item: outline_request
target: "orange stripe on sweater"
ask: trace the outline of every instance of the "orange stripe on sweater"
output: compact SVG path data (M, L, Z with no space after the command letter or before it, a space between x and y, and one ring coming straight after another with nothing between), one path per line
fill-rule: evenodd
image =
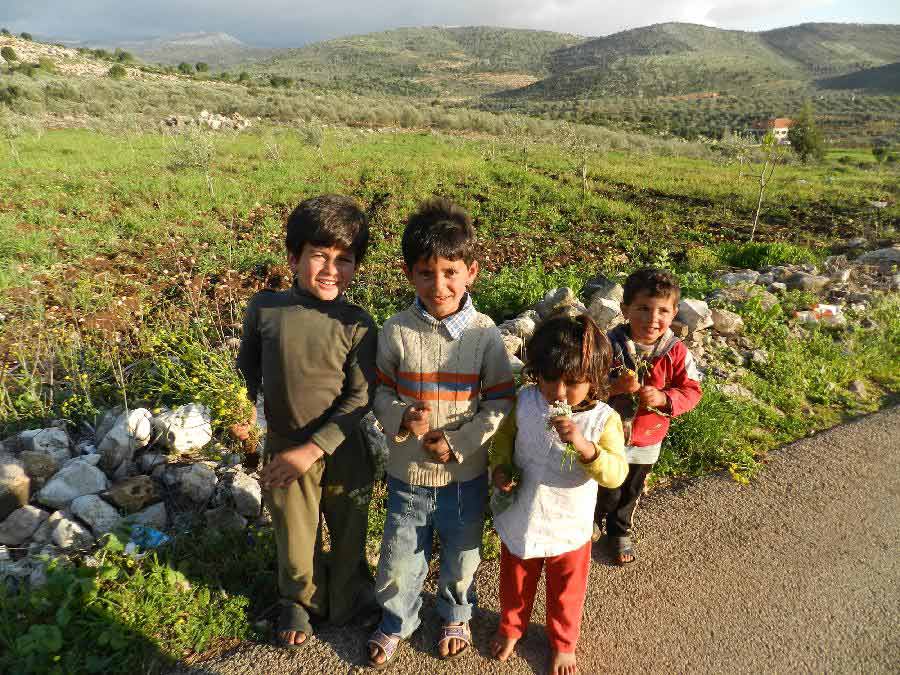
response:
M376 368L376 373L377 381L380 383L388 386L394 388L395 388L397 383L380 370Z
M419 400L430 401L438 400L445 401L463 401L478 398L479 392L477 387L470 391L449 391L445 390L431 391L417 391L398 385L396 388L398 394Z
M482 390L483 395L488 395L496 391L500 391L506 389L514 389L514 383L513 379L508 381L502 382L491 387Z

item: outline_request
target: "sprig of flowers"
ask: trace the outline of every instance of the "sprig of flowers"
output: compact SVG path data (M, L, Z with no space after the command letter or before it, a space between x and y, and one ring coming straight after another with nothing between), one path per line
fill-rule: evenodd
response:
M551 421L555 417L572 417L572 407L566 401L558 400L549 405L549 413L548 428L555 431ZM565 445L562 455L560 468L571 470L579 454L574 445L570 442Z

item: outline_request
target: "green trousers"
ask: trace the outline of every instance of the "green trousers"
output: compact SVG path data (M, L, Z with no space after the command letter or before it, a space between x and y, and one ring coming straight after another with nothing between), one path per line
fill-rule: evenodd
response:
M278 554L278 583L281 600L300 604L309 614L339 625L349 621L359 608L358 604L371 597L372 579L365 556L368 508L374 479L374 466L359 432L350 438L331 455L326 455L315 463L309 471L288 487L265 490L263 496L272 517ZM265 461L296 443L269 432L266 438ZM323 517L327 526L330 550L323 551Z

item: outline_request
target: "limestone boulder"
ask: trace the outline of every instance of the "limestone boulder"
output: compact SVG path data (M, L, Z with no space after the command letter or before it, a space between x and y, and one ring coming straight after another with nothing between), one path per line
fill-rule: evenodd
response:
M211 416L209 410L201 404L192 403L160 414L153 418L153 429L158 435L160 444L169 449L178 452L185 452L202 448L212 439Z
M624 289L620 284L602 274L599 274L586 281L582 288L581 295L589 307L592 300L599 297L605 298L621 304L624 296Z
M74 462L60 470L36 495L37 502L55 509L61 509L69 506L74 499L89 494L96 494L108 488L108 482L104 473L97 468L85 462Z
M813 292L817 292L822 290L828 286L831 281L829 277L803 272L796 272L783 280L789 290L799 290Z
M535 304L534 309L542 319L546 319L550 314L559 311L565 311L565 308L569 307L578 302L574 292L570 287L560 287L549 290L539 302Z
M28 503L31 489L31 481L22 462L10 453L0 452L0 519L5 519L14 511Z
M95 445L99 445L108 433L114 426L124 410L124 406L117 406L106 411L101 418L97 426L95 436Z
M250 518L256 518L260 513L262 506L262 491L260 485L257 480L241 472L233 472L230 484L231 496L235 506L236 511L243 516Z
M602 331L606 331L624 322L624 317L622 313L620 304L618 301L599 295L595 295L590 301L587 308L587 313L595 322Z
M687 298L682 300L679 304L676 319L688 328L691 333L713 326L712 313L706 302L698 299Z
M19 436L21 445L24 451L29 451L40 454L51 456L60 464L71 457L71 445L69 437L65 429L54 427L24 431Z
M888 270L895 266L900 267L900 245L888 248L884 248L871 251L864 253L856 259L856 263L868 265L876 265L886 270Z
M200 504L205 504L211 497L218 481L214 469L203 463L197 463L189 466L179 467L173 471L179 492L194 502Z
M711 293L707 299L711 307L721 307L726 305L741 308L751 301L758 302L763 309L769 310L776 306L779 302L776 296L759 286L744 284L718 289Z
M743 329L744 323L740 315L732 311L721 309L712 309L712 313L713 329L720 334L728 336L740 333Z
M739 284L755 284L761 273L755 270L746 269L744 270L728 272L719 277L719 281L726 286L731 286Z
M168 523L168 516L166 507L164 503L160 502L152 505L129 517L129 521L137 524L155 528L161 530L167 527Z
M514 355L521 352L524 343L521 337L509 333L501 332L501 337L503 341L507 354Z
M27 450L19 453L19 459L25 467L25 471L31 479L35 489L40 489L46 482L50 478L61 468L59 460L53 455L31 450Z
M89 546L94 542L94 538L90 531L80 523L67 515L64 514L57 520L53 529L51 537L52 543L62 549L85 548Z
M47 512L28 504L18 509L8 516L0 525L0 544L11 546L18 546L27 540L49 516Z
M228 507L219 507L219 508L207 510L204 514L208 528L222 531L241 530L245 529L247 525L247 520L235 510Z
M90 527L94 535L98 537L113 530L121 519L121 517L116 509L97 495L86 495L73 500L70 508L71 512Z
M162 497L158 484L149 475L137 475L114 484L102 495L106 500L127 513L135 513L154 503L160 501Z
M98 446L98 450L101 457L101 467L112 474L124 462L132 459L136 450L146 447L150 442L152 434L152 415L149 410L142 408L123 412Z
M506 333L517 336L525 342L529 340L534 333L540 320L540 316L535 310L528 310L513 319L501 323L498 327L502 333Z

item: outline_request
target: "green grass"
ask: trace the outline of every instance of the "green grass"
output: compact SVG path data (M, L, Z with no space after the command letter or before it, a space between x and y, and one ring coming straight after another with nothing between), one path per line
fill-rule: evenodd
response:
M499 321L530 305L554 285L578 287L597 271L620 276L642 264L674 267L688 295L705 294L717 286L713 272L724 267L820 261L833 243L872 230L870 199L899 197L895 172L858 167L863 155L849 152L852 164L830 158L820 166L784 166L765 199L757 243L746 242L755 199L753 185L709 154L637 137L621 148L615 135L602 135L608 145L589 154L587 192L583 194L578 162L553 135L529 144L526 170L519 140L412 132L370 134L339 127L311 133L262 125L250 134L173 139L151 133L68 130L18 134L12 139L18 153L0 156L0 321L0 436L62 416L75 425L116 404L175 405L199 399L213 410L217 439L209 454L224 452L226 426L246 413L229 338L236 337L245 300L262 286L284 286L290 278L281 243L284 218L299 200L325 191L351 194L368 210L372 224L371 248L348 295L369 310L379 323L410 301L411 291L399 268L403 221L421 198L444 194L470 210L478 229L481 272L473 290L476 305ZM274 552L270 530L218 537L200 530L135 563L113 545L96 555L100 566L57 569L44 590L0 598L0 670L8 672L99 672L120 666L127 672L153 670L177 658L195 658L262 635L256 624L274 599ZM771 313L751 304L742 309L749 339L770 353L770 364L747 371L740 381L758 400L750 403L728 399L711 380L699 407L673 424L655 476L692 476L726 467L745 481L773 447L850 416L875 409L899 386L900 307L895 297L880 300L870 313L877 326L863 331L858 321L842 336L815 330L802 340L787 338L789 313L812 302L812 297L793 292ZM369 554L377 549L385 515L385 490L377 487L370 512ZM894 204L881 213L880 232L894 235L899 212ZM846 390L852 379L864 380L870 394L861 401ZM486 526L483 547L487 558L496 554L497 536Z

